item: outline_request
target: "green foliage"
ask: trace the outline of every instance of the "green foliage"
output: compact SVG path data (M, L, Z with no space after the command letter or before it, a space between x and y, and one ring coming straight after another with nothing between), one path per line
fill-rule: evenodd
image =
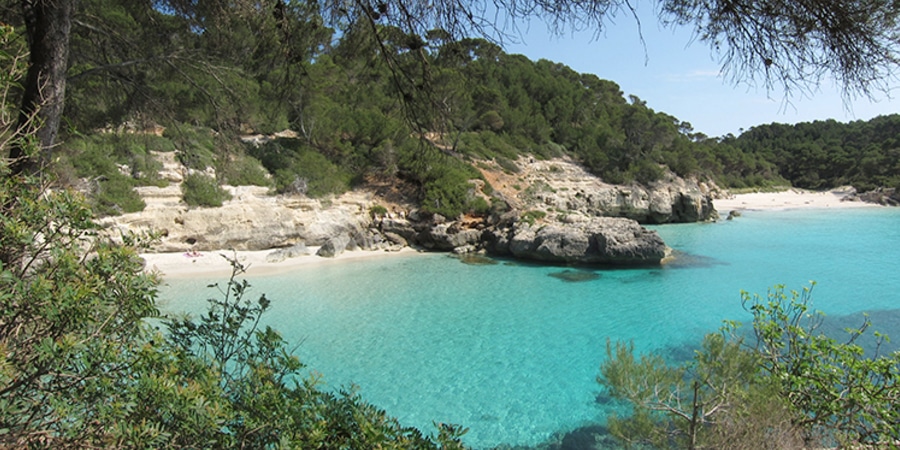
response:
M276 331L260 325L260 317L271 306L264 296L250 302L248 283L235 280L244 268L232 260L234 274L198 321L182 318L166 320L168 333L153 332L147 319L155 317L157 277L143 273L143 264L134 247L139 241L125 235L125 245L117 245L97 237L90 209L76 196L65 190L48 190L34 180L3 174L0 183L0 285L0 435L0 446L12 448L269 448L356 448L463 449L459 439L466 429L451 425L440 425L436 437L425 436L415 428L405 427L352 392L335 393L318 389L316 379L303 377L302 366Z
M95 213L102 216L107 215L119 215L121 214L142 211L146 205L142 198L134 189L134 183L133 179L117 173L114 173L105 179L96 181L91 198L91 204Z
M545 211L539 210L529 210L521 215L520 219L521 221L530 224L528 225L533 225L537 221L545 218L547 214Z
M813 189L821 189L853 184L858 190L867 190L880 186L891 186L898 182L898 160L900 149L896 137L900 127L900 114L873 118L868 121L856 121L844 124L831 120L789 125L777 124L763 125L751 128L736 139L729 139L728 144L738 148L744 155L765 160L776 167L777 174L790 182L794 186Z
M231 198L231 195L217 183L215 178L199 173L193 173L185 177L181 187L182 187L183 200L190 206L211 207L222 206L223 202Z
M889 446L900 438L900 412L896 407L900 392L900 352L889 355L866 354L855 341L866 332L870 322L865 318L859 328L847 330L851 335L845 344L818 331L823 316L810 310L811 288L788 292L781 286L777 286L764 297L742 293L743 306L753 315L754 342L747 344L738 332L737 322L727 322L722 333L707 335L692 361L673 368L657 353L635 357L633 347L622 343L607 344L607 360L602 363L598 380L609 397L626 405L629 413L621 418L615 415L609 418L610 433L629 445L649 445L656 448L768 448L775 441L783 448L805 448L809 445ZM878 345L887 337L875 332Z
M754 317L754 332L757 340L755 348L760 357L763 373L777 381L779 387L802 418L797 423L812 432L828 435L842 443L879 445L900 440L900 412L897 408L900 392L900 353L896 352L890 355L866 354L856 340L868 330L870 323L866 316L859 328L847 330L849 337L846 342L841 342L818 331L823 319L822 313L811 310L811 287L789 292L779 285L769 291L765 298L742 292L743 305ZM879 344L887 337L876 331L875 336Z
M215 167L217 146L221 141L214 130L208 128L187 126L172 127L165 129L164 136L173 141L178 150L177 159L188 168L196 170L203 171L210 167Z
M136 249L144 241L126 234L121 246L98 236L99 228L84 200L70 191L50 188L38 179L11 175L6 163L0 165L0 448L362 448L463 449L460 438L466 429L441 424L436 437L424 436L419 430L404 426L352 392L334 393L317 389L313 379L302 379L302 366L276 331L258 324L269 304L264 296L254 303L244 300L248 285L235 279L244 269L233 260L233 275L198 323L185 318L168 321L168 334L154 333L157 277L145 273ZM0 116L0 154L7 154L9 116ZM128 16L115 8L101 11L128 23ZM84 164L101 166L103 159L92 156ZM7 111L5 85L2 111ZM29 136L16 145L30 145Z
M436 164L444 164L432 166L425 176L425 181L423 187L424 193L422 203L422 209L427 212L439 214L446 217L454 218L465 213L473 213L482 214L489 208L486 201L475 194L475 187L469 180L483 179L482 175L473 167L451 159L439 158Z
M452 167L443 167L429 173L428 178L423 187L425 192L421 207L427 212L436 213L447 217L454 218L466 211L468 202L468 194L470 186L468 182L471 176L467 171Z
M273 182L270 177L268 172L259 161L243 152L238 152L231 154L225 154L216 160L216 173L218 178L225 184L236 186L244 186L248 185L263 186L273 186Z
M88 136L75 136L62 146L61 157L74 167L78 176L83 177L111 176L121 174L134 178L136 185L163 185L163 181L159 179L158 172L162 167L151 152L157 151L161 152L172 151L174 147L172 142L165 138L149 134L121 133L101 133Z
M373 205L373 206L369 208L369 213L372 217L385 215L388 211L387 208L381 205Z
M403 426L354 392L319 390L316 379L303 377L301 363L276 331L260 325L260 317L271 305L263 295L251 302L248 284L235 279L245 269L233 260L234 274L211 302L209 310L196 321L186 318L166 319L167 333L152 332L146 319L156 316L156 277L146 274L129 237L123 247L97 238L90 210L76 197L65 191L46 191L34 181L2 177L0 188L0 295L0 387L0 445L12 448L184 448L356 448L463 449L459 439L466 429L441 424L435 437L424 436L418 429Z
M81 199L67 191L49 190L35 180L9 177L4 171L0 180L0 295L0 384L0 446L18 448L35 445L43 447L82 447L103 442L107 424L116 424L110 415L120 403L118 383L129 376L129 363L144 332L143 318L156 316L154 277L142 273L142 263L132 246L120 246L94 238L97 227L92 221L91 211Z
M659 164L650 160L644 159L630 166L628 172L629 177L641 183L645 184L661 180L665 174L665 169Z
M90 201L96 213L102 215L113 215L141 211L145 206L143 201L133 188L137 186L164 186L167 182L159 177L159 172L162 167L152 152L165 152L174 150L174 144L166 138L149 134L125 133L101 133L88 136L74 136L59 148L59 161L52 169L57 176L71 184L78 184L77 179L86 179L88 183Z
M476 196L469 201L467 205L468 212L478 216L484 216L489 214L491 210L491 204L486 200L482 197Z
M315 151L299 140L281 138L264 144L249 150L249 154L260 161L267 170L274 174L276 189L280 192L285 192L308 195L312 197L321 197L332 194L341 194L350 188L351 174L332 162L322 154Z
M495 157L495 160L499 166L500 165L503 168L505 172L513 174L519 173L521 170L515 162L509 159L502 156Z
M762 187L780 184L819 188L851 183L863 190L878 186L900 185L895 148L896 117L842 125L831 122L753 128L738 138L728 136L715 140L694 131L689 123L652 109L639 97L625 97L618 85L549 61L530 61L519 55L509 55L482 39L440 40L420 49L429 69L426 74L408 49L422 41L390 26L381 30L386 47L379 47L364 30L345 29L337 45L325 46L332 36L312 7L293 6L290 28L304 31L283 42L275 38L287 30L267 15L236 21L234 17L217 17L228 24L197 36L188 17L140 13L130 5L102 8L102 0L93 0L106 22L121 34L147 44L149 54L163 54L159 35L173 36L209 53L209 61L178 64L178 71L164 64L128 78L134 80L128 95L113 81L90 75L107 63L92 58L86 49L103 42L109 55L128 62L143 59L140 51L99 36L75 38L74 73L83 74L71 88L73 122L86 129L127 121L140 127L148 117L161 118L169 110L173 121L165 136L180 149L179 159L192 169L216 167L225 183L268 185L249 161L222 157L241 153L223 148L234 145L235 132L272 132L291 127L301 135L293 145L282 140L252 152L273 177L278 192L303 192L315 197L346 191L352 182L373 173L391 176L412 173L411 179L421 184L426 207L453 212L468 208L459 185L442 189L426 183L442 177L456 178L437 167L429 177L404 156L418 132L433 132L442 137L441 148L454 156L496 160L506 170L515 172L510 162L525 154L540 158L571 156L611 183L648 183L664 178L667 168L679 175L713 179L728 187ZM390 51L391 64L373 54Z
M607 343L607 359L601 366L598 382L603 385L611 398L625 402L631 407L630 416L621 419L614 415L609 418L610 433L629 444L648 444L658 448L676 447L692 449L702 447L707 436L722 432L717 426L746 414L747 398L766 392L763 380L757 378L757 359L754 353L741 348L741 342L726 339L722 334L711 334L706 336L693 361L677 367L670 367L661 356L652 354L635 358L632 345ZM778 401L772 401L769 406L777 405Z
M337 193L370 174L394 175L419 172L411 178L422 186L432 178L403 161L404 148L418 136L439 135L441 149L454 156L496 160L501 164L527 154L540 158L571 156L608 182L650 182L661 179L668 169L679 175L713 179L728 187L752 187L785 184L818 189L850 183L860 189L900 185L896 139L896 116L842 125L831 122L756 127L739 137L710 138L695 131L689 123L650 108L641 98L625 96L617 84L547 60L533 62L520 55L509 55L487 40L466 38L455 41L435 32L433 42L388 25L379 28L381 46L365 28L350 26L336 35L324 24L316 3L291 5L276 17L272 14L165 13L132 5L90 0L83 5L86 32L73 35L67 111L73 130L144 129L166 120L166 137L180 149L179 157L190 169L218 168L224 182L266 184L249 163L222 160L223 147L234 145L236 133L270 133L289 128L297 132L304 150L290 149L305 161L273 165L258 155L282 192L307 190L313 197ZM448 202L441 197L460 195L463 190L454 188L431 194L428 201ZM466 200L454 199L453 211ZM319 180L313 170L326 170ZM309 151L322 157L301 156Z

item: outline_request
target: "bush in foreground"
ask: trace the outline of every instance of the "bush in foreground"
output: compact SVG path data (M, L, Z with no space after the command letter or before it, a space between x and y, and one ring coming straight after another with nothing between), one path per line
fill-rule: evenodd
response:
M635 357L632 346L623 343L607 344L608 359L601 365L598 380L610 397L627 405L630 413L623 418L611 417L609 423L610 432L626 444L648 445L658 448L806 448L810 446L863 445L893 447L900 439L900 351L890 355L866 354L856 341L871 325L866 317L859 328L847 330L851 337L844 343L821 333L822 314L810 310L811 288L789 292L777 285L766 297L742 293L744 308L753 315L753 335L749 343L737 332L737 322L727 322L721 333L706 336L693 361L675 367L670 366L661 356L652 354ZM875 332L879 344L885 337Z
M89 207L77 196L64 191L48 191L34 180L0 175L0 349L0 447L93 448L173 447L212 448L374 448L380 446L415 449L462 448L459 438L464 429L441 425L437 437L426 436L414 428L404 426L351 391L335 393L318 389L316 379L303 377L303 366L275 330L260 325L261 316L270 306L265 296L249 301L248 284L237 280L244 268L232 260L233 275L210 303L209 311L197 320L183 317L165 320L166 332L154 331L145 319L159 316L156 304L157 277L145 273L135 246L141 241L127 235L123 246L98 237Z

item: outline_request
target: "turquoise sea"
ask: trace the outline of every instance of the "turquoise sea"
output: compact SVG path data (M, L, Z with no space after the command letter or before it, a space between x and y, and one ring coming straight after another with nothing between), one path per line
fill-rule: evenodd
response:
M677 263L657 268L594 270L595 279L572 283L550 275L582 269L524 264L502 260L493 265L469 265L443 254L416 254L307 266L292 274L249 278L255 293L265 293L274 305L266 320L298 346L296 353L332 387L357 385L362 396L400 419L401 423L434 433L433 422L458 423L471 429L463 440L478 449L502 445L535 445L576 428L602 422L607 410L596 400L599 388L595 381L608 339L632 341L640 351L657 350L676 358L686 356L705 333L717 330L723 319L750 320L740 303L740 290L763 294L776 283L799 290L815 279L814 304L838 324L859 325L863 312L869 312L876 329L900 337L900 209L867 208L828 210L751 211L732 221L654 227L679 256ZM164 311L201 311L213 291L205 287L211 280L170 280L161 293Z

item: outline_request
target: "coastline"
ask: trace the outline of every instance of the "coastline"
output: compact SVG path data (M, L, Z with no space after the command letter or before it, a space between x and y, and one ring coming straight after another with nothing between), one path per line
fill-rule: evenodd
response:
M254 251L238 251L224 250L200 252L144 253L140 255L146 262L145 271L159 273L163 279L203 277L229 277L232 269L226 258L235 258L246 267L245 275L254 276L274 275L291 271L301 267L312 265L338 263L354 260L389 257L424 253L409 247L405 247L398 251L370 251L362 250L346 251L334 257L321 257L316 255L317 247L309 247L310 254L286 259L278 262L267 262L267 256L278 249Z
M341 263L346 261L372 258L379 258L424 253L409 247L405 247L398 251L370 251L362 250L346 251L337 256L329 258L316 256L317 247L309 247L310 254L274 262L267 261L267 256L278 249L254 251L240 251L222 250L193 253L187 252L159 253L145 253L140 255L146 262L146 270L159 273L163 278L228 277L231 273L231 267L225 258L237 257L238 261L247 267L246 275L271 275L289 272L308 265ZM813 209L883 208L884 206L859 201L843 200L854 192L850 189L837 189L825 192L813 191L792 188L786 191L774 192L737 194L725 199L717 199L713 201L714 206L721 216L727 216L730 211Z
M881 208L885 206L854 200L847 200L847 198L856 192L851 188L840 188L827 191L814 191L792 188L785 191L777 192L766 192L739 194L733 195L728 198L713 200L713 204L720 215L727 215L729 211L770 210L809 209L835 209L858 208Z

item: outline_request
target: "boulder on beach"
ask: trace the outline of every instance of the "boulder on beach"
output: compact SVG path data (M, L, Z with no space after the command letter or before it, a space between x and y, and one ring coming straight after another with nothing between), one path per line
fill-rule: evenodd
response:
M287 259L309 255L312 253L304 243L299 243L289 247L280 248L273 251L266 255L266 262L275 263L283 261Z
M340 234L330 238L320 247L316 253L317 256L324 257L329 257L329 258L337 256L344 252L351 241L350 237L346 234Z

